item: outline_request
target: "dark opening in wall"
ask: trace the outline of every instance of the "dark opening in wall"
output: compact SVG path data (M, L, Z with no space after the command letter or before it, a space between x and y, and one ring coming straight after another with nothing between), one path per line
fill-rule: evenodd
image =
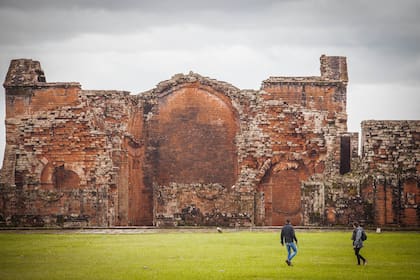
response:
M21 189L22 187L23 189L24 182L24 178L23 173L19 171L15 171L15 183L16 187Z
M36 72L38 76L37 77L37 81L40 82L46 82L46 80L44 72L41 70L37 70L34 72Z
M351 144L350 146L351 141L350 136L341 136L340 153L340 174L345 174L349 172L350 172L350 166Z

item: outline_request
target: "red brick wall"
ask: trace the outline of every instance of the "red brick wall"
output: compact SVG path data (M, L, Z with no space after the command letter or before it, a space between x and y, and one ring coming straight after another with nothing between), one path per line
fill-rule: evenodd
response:
M144 171L145 153L143 112L143 108L133 108L133 112L130 116L127 129L131 136L131 138L125 138L124 146L127 151L128 157L127 161L129 177L128 182L128 225L153 225L153 190L144 183Z
M419 219L418 212L419 212L417 208L420 203L420 188L415 180L407 180L403 186L403 204L402 223L405 225L419 225Z
M180 89L164 97L159 100L159 113L157 117L157 126L158 158L156 167L157 171L156 183L160 185L168 185L173 182L190 184L195 183L205 184L210 183L220 183L225 186L234 186L237 176L237 166L236 149L234 141L237 130L237 121L231 105L215 91L209 88L201 88L197 83Z
M271 210L272 214L271 221L271 225L283 225L288 217L293 224L297 225L301 224L301 185L299 177L299 172L295 170L282 170L271 175L268 187L271 188L272 198Z
M334 112L345 112L346 96L345 89L327 82L311 83L299 83L297 80L295 83L283 81L278 83L265 83L262 88L267 92L273 94L275 99L280 99L291 105L297 105L305 107L309 109L316 110Z
M347 74L345 58L321 56L321 77L273 77L263 82L262 90L241 90L227 83L217 81L192 73L186 75L180 74L160 83L153 89L138 95L114 91L82 91L79 84L44 83L39 63L23 60L8 74L5 84L7 92L7 143L4 168L0 183L7 188L0 203L5 211L4 216L44 214L51 217L55 215L84 216L90 225L150 225L157 221L178 222L183 219L179 224L210 224L215 223L247 225L253 224L281 225L287 217L295 224L328 222L345 224L359 217L365 218L363 211L372 206L378 224L389 224L401 221L406 225L418 222L415 210L418 204L418 194L413 183L404 183L405 209L398 209L397 180L391 176L387 184L377 183L375 194L369 191L372 201L365 197L365 186L360 186L366 175L374 177L369 168L353 177L339 177L340 137L347 132L346 97ZM366 123L363 166L384 169L386 177L396 169L413 172L413 180L417 182L419 166L415 158L406 152L418 148L417 122L396 123ZM309 206L315 196L316 206ZM15 184L20 190L12 189Z
M382 182L376 184L375 196L375 220L378 225L393 224L395 221L394 209L393 204L393 197L392 186L388 184Z

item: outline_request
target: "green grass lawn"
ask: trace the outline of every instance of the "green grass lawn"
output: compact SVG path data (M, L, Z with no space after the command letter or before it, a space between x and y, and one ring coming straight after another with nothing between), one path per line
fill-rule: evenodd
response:
M177 279L368 279L420 279L420 233L378 233L368 232L368 238L361 252L369 261L368 266L357 266L350 239L351 232L297 232L299 243L298 254L295 258L293 268L285 265L286 251L279 243L278 233L270 232L183 233L120 234L34 234L0 233L0 279Z

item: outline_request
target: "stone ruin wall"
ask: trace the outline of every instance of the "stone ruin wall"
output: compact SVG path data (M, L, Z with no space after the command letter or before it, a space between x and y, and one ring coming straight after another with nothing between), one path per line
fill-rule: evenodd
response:
M376 223L381 224L410 225L420 226L420 210L418 206L420 201L420 121L364 121L362 124L362 141L363 145L362 154L363 159L362 164L362 170L368 171L371 176L364 193L368 201L372 203L374 210L374 219Z
M330 140L330 146L336 145L336 132L346 131L345 98L345 87L341 81L327 81L319 77L297 78L297 81L279 77L266 80L263 84L263 91L240 90L228 84L191 74L186 76L180 75L158 85L150 94L157 97L153 104L159 104L151 112L159 125L152 125L156 129L149 129L152 143L148 146L164 157L154 156L153 169L161 173L154 179L154 206L156 224L168 225L220 224L232 226L281 224L286 216L291 217L295 223L301 223L300 181L317 172L322 172L327 165L332 172L337 168L334 161L336 148L326 148ZM203 130L204 123L196 127L195 121L188 120L204 118L199 114L211 115L210 108L217 108L220 99L214 105L214 96L221 99L226 110L218 110L214 116L225 116L225 131L217 130ZM316 104L322 98L332 100L330 107L318 108ZM298 104L289 104L280 97L286 93L295 100ZM185 161L189 158L194 163L192 170L208 173L191 174L190 167ZM225 134L225 136L206 147L208 140ZM167 139L174 139L175 145L168 145ZM305 108L301 105L306 99L310 100ZM287 192L278 187L281 184L286 185ZM228 174L217 175L220 168ZM201 137L202 141L194 143L194 139ZM178 110L173 107L188 108L188 110ZM236 145L223 143L227 139ZM222 182L207 176L222 178ZM181 150L185 145L190 145L186 151ZM210 92L212 96L210 100L205 100ZM214 162L213 166L206 166L207 162ZM289 198L286 203L284 198L285 192ZM196 178L188 182L186 178ZM197 185L197 180L204 182ZM186 174L177 176L187 170ZM196 101L194 94L198 94Z
M363 219L371 223L383 223L380 196L371 197L372 184L371 166L357 156L358 134L347 133L346 97L347 71L345 58L321 56L321 77L271 77L264 81L260 90L241 90L227 83L217 81L192 73L187 75L179 74L159 84L152 90L136 95L118 91L83 91L79 83L47 83L39 62L28 60L13 60L4 84L6 91L6 126L7 142L3 167L0 173L0 223L9 226L105 226L150 225L163 226L202 225L239 226L262 225L281 225L287 216L295 224L346 224L355 219ZM411 190L409 197L412 209L418 205L418 153L415 162L417 169L407 188ZM398 223L418 226L419 215L408 214ZM364 152L371 151L372 147L364 144ZM351 167L353 171L347 174L346 166ZM418 134L414 144L418 148ZM408 152L399 148L402 155ZM409 152L414 147L406 146Z
M303 183L302 193L305 212L305 224L349 224L353 221L358 220L366 224L381 226L420 226L420 211L418 206L420 201L420 163L420 121L362 121L362 152L361 157L353 157L351 164L353 170L343 176L326 176L322 179L316 178Z

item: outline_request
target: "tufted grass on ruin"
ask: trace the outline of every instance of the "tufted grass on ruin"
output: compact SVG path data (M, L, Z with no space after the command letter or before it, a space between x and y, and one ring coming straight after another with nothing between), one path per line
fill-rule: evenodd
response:
M299 252L294 261L295 265L289 268L285 263L285 249L279 245L278 232L257 232L242 231L218 233L183 233L101 234L41 234L37 233L25 234L0 232L0 279L153 279L342 279L420 279L420 233L380 233L368 232L368 239L362 253L369 261L367 266L357 266L351 245L349 232L296 232L300 242Z

